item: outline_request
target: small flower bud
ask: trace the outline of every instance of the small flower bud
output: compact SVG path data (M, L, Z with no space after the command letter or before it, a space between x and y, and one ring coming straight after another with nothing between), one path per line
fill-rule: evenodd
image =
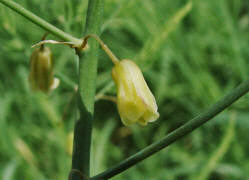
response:
M112 70L112 77L117 87L117 104L119 113L122 121L124 125L130 125L137 122L142 125L146 125L148 122L152 122L159 118L159 114L157 111L157 107L155 99L153 95L149 89L145 81L141 71L135 63L130 60L122 60L115 64Z
M47 47L40 47L42 48L35 49L31 56L30 63L30 70L29 81L32 89L35 90L40 90L45 93L48 93L51 89L55 88L55 83L56 83L58 87L58 80L56 81L54 80L53 73L53 68L52 55L51 50Z

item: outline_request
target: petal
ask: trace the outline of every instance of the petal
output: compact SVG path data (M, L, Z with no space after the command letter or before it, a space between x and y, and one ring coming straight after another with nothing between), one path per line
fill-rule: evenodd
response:
M117 95L118 93L117 101L119 113L122 121L125 125L129 125L137 122L140 124L145 125L149 122L155 121L159 116L155 99L153 95L149 89L145 81L141 71L137 65L133 62L129 60L123 60L115 65L112 71L112 76L115 83L117 87Z

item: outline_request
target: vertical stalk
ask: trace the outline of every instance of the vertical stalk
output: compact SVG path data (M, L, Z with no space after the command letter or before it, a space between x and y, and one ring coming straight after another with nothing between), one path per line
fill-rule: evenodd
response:
M90 48L85 54L79 53L79 77L78 81L79 85L78 98L78 106L80 114L80 118L76 121L74 132L74 146L72 162L72 169L76 169L80 171L84 176L89 176L90 155L92 124L94 112L94 101L96 85L97 68L98 48L98 42L93 39L88 41ZM100 25L101 19L103 12L104 0L89 0L88 5L88 9L87 13L85 30L84 35L91 34L95 34L99 35L100 31ZM74 173L71 180L79 180L80 178L79 174Z

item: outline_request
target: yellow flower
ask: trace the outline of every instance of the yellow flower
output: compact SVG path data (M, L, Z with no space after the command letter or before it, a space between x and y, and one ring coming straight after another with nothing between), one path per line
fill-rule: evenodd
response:
M31 56L30 63L30 70L29 81L32 89L35 90L40 90L44 92L44 93L48 93L51 89L53 89L58 86L59 82L58 79L54 78L53 75L53 69L52 54L49 48L45 47L40 47L42 48L35 49Z
M141 71L135 63L130 60L125 59L116 63L112 70L112 77L117 87L117 104L119 113L122 121L124 125L130 125L137 122L142 125L146 125L148 122L152 122L159 118L159 114L157 111L157 107L155 99L153 95L147 85L145 81Z

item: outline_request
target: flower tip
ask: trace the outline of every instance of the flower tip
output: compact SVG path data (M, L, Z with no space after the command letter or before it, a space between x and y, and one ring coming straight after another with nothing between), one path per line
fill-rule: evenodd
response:
M60 84L60 80L59 79L55 77L52 84L51 83L50 89L52 90L56 89L59 85Z

